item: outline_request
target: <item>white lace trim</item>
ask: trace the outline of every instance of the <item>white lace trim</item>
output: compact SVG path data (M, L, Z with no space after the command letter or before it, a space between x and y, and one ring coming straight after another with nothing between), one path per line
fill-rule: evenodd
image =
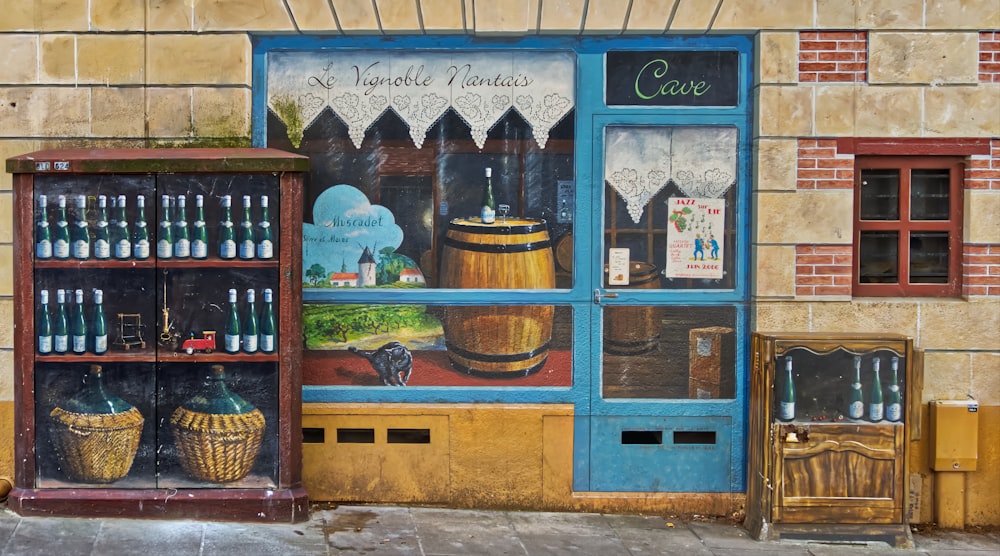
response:
M575 65L572 54L547 52L421 52L415 53L388 51L310 51L270 53L268 59L268 105L271 111L286 124L290 141L297 147L304 132L327 107L345 123L354 146L360 147L369 128L388 110L393 110L407 126L415 146L421 148L428 131L451 107L469 127L472 138L479 148L483 148L489 130L511 110L516 110L530 126L538 147L545 148L550 132L574 107Z

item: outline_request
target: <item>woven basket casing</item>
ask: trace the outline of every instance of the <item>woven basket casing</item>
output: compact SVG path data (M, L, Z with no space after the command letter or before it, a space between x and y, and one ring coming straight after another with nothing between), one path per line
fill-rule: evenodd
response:
M129 472L138 449L144 420L140 412L134 407L120 413L103 414L70 412L57 407L50 414L52 421L52 440L64 472L71 481L89 483L110 483L125 477Z
M170 421L182 467L190 475L198 480L220 483L236 481L245 477L250 471L259 452L265 427L264 415L257 409L241 414L220 414L196 412L179 406L174 412Z

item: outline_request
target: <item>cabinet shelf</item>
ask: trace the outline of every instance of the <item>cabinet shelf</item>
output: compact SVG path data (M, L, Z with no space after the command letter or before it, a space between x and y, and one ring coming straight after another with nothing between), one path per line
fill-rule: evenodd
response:
M13 173L16 237L14 258L15 376L15 458L15 485L8 498L10 508L23 515L108 516L298 522L308 518L308 498L301 484L301 321L301 304L289 299L301 283L302 188L308 163L307 158L270 149L45 150L7 160L7 170ZM210 255L207 259L158 259L155 255L156 225L149 228L153 250L149 259L34 259L33 237L41 195L46 195L50 226L53 218L50 201L60 195L110 193L125 194L127 219L139 216L135 198L202 197L206 221L220 221L223 196L243 195L268 200L273 259L221 259L209 229ZM43 292L82 291L82 302L66 296L64 308L50 294L48 312L52 320L65 308L71 328L81 309L87 321L89 349L100 298L109 344L105 354L38 354L36 327ZM238 290L236 306L240 322L246 322L251 291L256 292L255 313L259 319L264 309L263 290L271 290L277 335L274 353L226 353L222 342L230 309L228 291ZM71 211L71 219L85 218L94 232L98 211ZM147 222L158 222L164 215L155 202L146 204ZM69 169L51 173L39 160L56 160ZM254 221L263 219L262 202L252 207ZM76 430L87 426L86 447Z

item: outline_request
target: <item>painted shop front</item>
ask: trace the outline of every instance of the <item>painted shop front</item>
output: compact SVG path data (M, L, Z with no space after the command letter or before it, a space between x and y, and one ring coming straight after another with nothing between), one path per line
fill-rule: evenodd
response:
M747 411L752 38L743 36L598 39L536 38L502 40L461 37L258 38L254 45L254 143L309 156L303 220L303 478L312 500L444 503L456 506L643 509L671 498L674 506L728 512L746 489L746 419Z

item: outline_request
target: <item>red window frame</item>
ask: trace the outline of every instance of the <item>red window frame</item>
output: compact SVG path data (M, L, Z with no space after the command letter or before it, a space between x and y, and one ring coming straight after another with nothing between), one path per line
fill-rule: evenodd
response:
M901 296L956 297L962 294L962 243L964 158L948 156L858 156L855 160L855 189L852 287L854 296ZM946 283L914 283L910 281L910 235L914 232L948 232L948 277ZM911 220L910 202L911 196L911 171L924 169L949 170L949 216L947 220ZM898 232L898 281L891 283L873 283L861 282L861 233L873 231ZM896 170L900 172L898 199L898 220L861 220L861 191L863 170Z

